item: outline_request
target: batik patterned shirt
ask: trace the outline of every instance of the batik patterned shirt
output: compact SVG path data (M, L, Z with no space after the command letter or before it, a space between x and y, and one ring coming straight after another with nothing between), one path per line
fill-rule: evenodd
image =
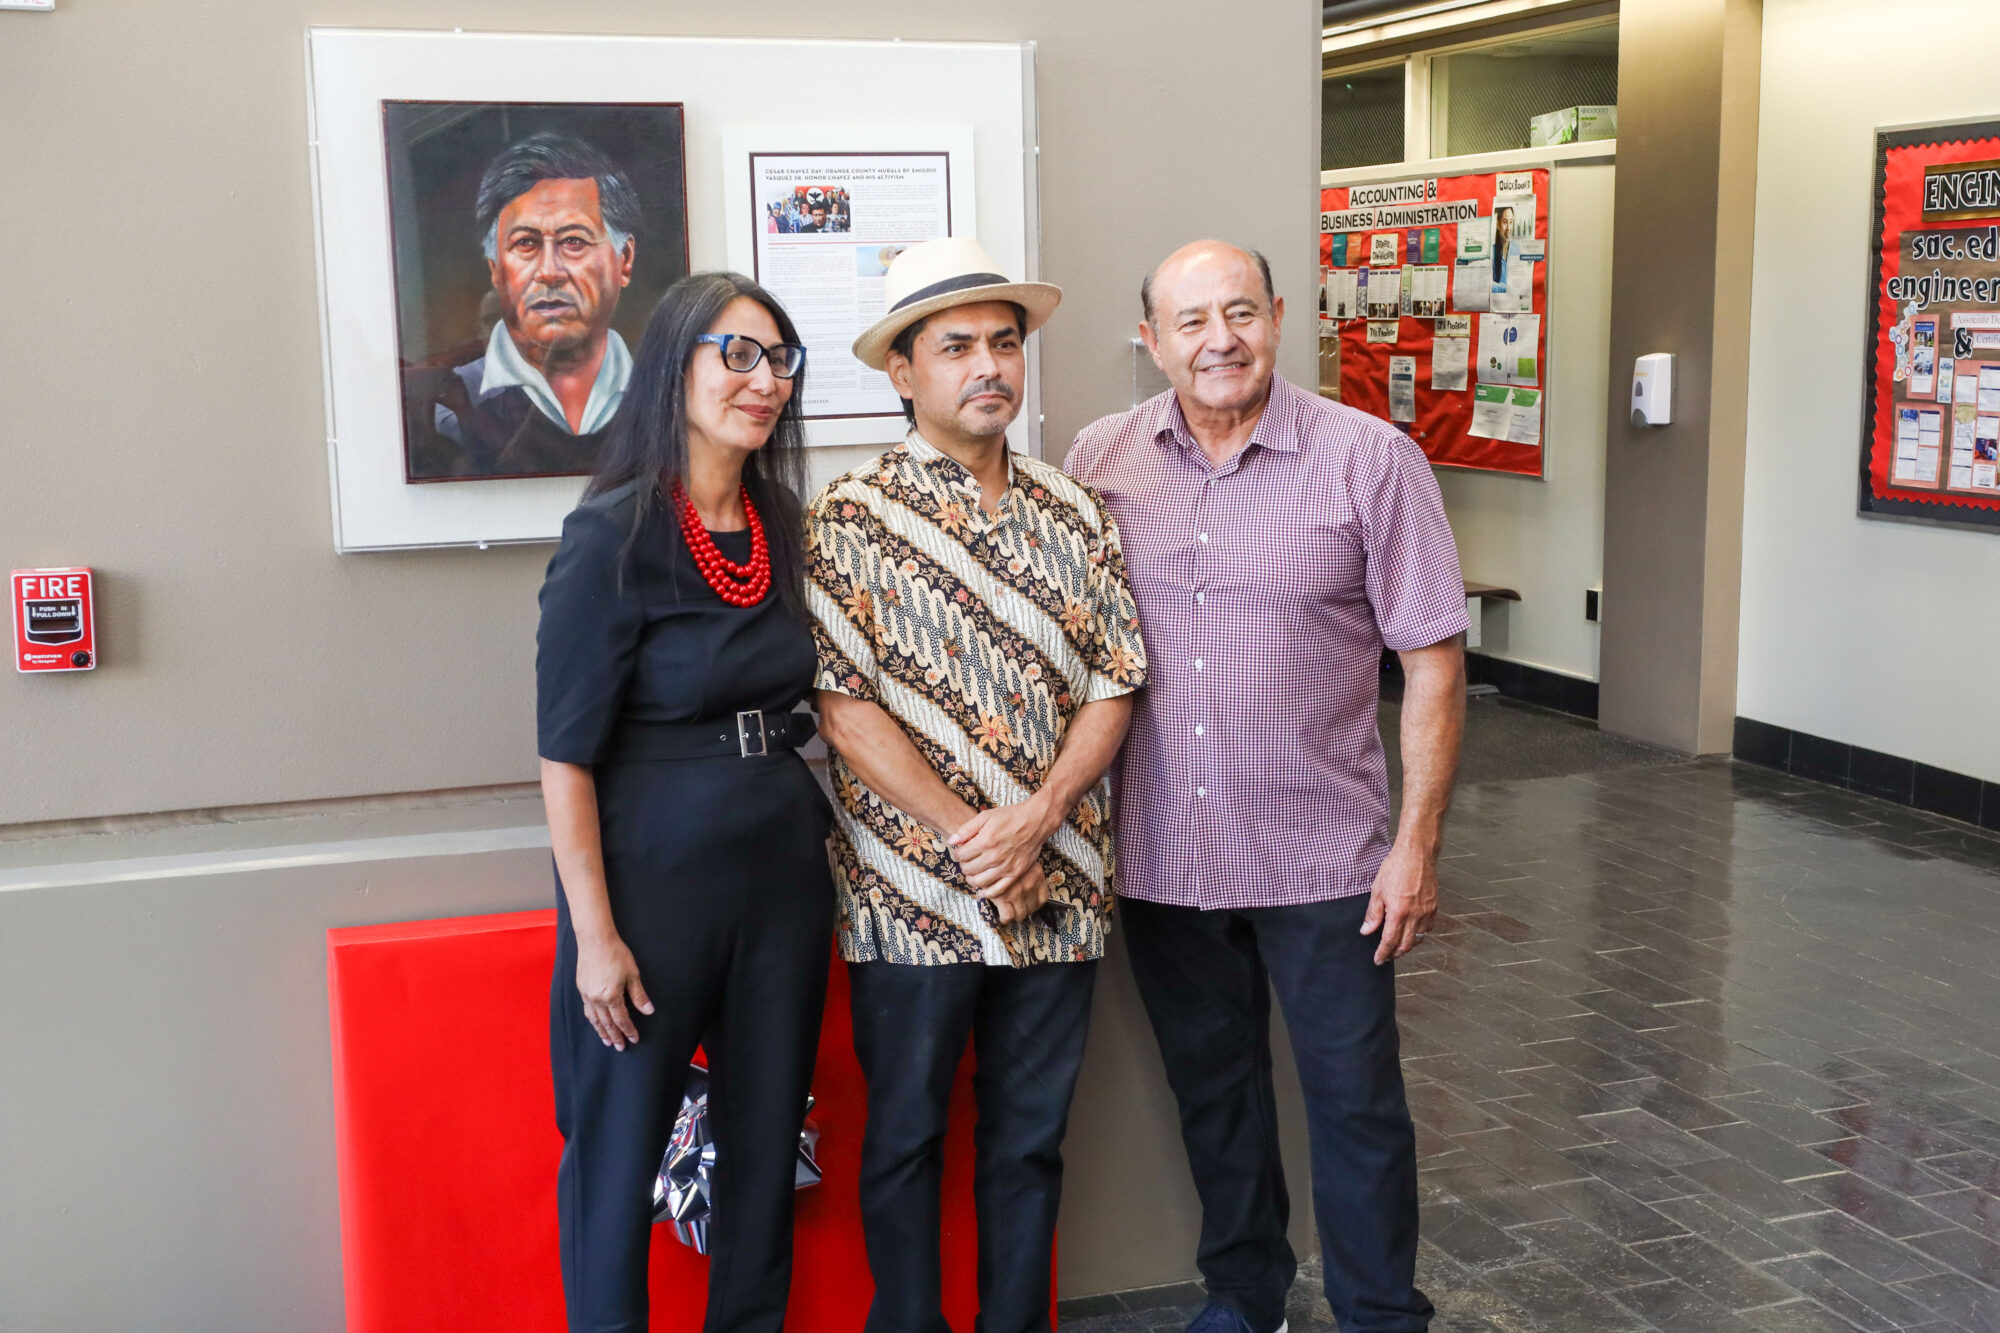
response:
M1019 802L1039 790L1080 707L1136 690L1145 683L1145 655L1114 525L1099 496L1046 463L1010 454L1008 494L989 516L971 472L912 432L903 444L825 487L810 509L807 590L819 655L817 687L877 704L894 718L948 788L977 810ZM996 927L938 832L899 811L869 789L835 751L830 767L838 804L834 849L842 956L854 962L1030 964L1098 958L1103 951L1114 845L1107 784L1100 782L1073 810L1040 854L1051 902L1025 921Z

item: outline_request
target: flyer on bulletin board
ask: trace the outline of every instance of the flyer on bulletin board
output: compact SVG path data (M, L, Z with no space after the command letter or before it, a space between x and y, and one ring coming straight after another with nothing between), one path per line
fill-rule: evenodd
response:
M1868 329L1867 399L1861 451L1859 512L2000 529L2000 121L1877 132Z
M1547 301L1551 171L1538 168L1433 176L1322 189L1320 257L1325 305L1322 318L1323 364L1337 360L1337 382L1324 384L1321 391L1405 429L1434 464L1542 477L1543 392L1547 374Z

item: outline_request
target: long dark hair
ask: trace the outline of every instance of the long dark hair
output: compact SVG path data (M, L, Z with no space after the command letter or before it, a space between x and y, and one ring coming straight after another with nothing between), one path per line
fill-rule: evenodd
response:
M586 499L634 481L639 483L631 527L624 545L628 551L647 522L664 514L679 527L663 497L663 488L676 478L686 481L688 466L687 370L700 334L707 333L731 302L741 297L755 301L771 315L784 342L803 345L793 322L774 296L747 276L732 272L702 272L682 277L665 291L649 319L601 462L586 490ZM773 585L790 608L804 615L804 570L802 493L807 478L803 428L804 371L802 367L768 441L747 459L742 476L762 521L771 557Z

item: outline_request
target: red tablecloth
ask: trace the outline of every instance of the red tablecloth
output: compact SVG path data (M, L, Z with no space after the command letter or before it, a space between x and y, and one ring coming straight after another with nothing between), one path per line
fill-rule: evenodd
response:
M561 1140L555 1128L548 1056L548 994L554 954L554 912L540 911L329 931L329 992L347 1318L349 1333L561 1333L563 1323L554 1192ZM863 1081L853 1053L845 968L835 961L814 1084L824 1183L798 1195L797 1255L788 1329L809 1333L860 1330L872 1291L862 1240L856 1184L865 1101ZM970 1330L976 1305L969 1054L955 1089L945 1177L943 1243L946 1314L956 1328ZM679 1244L665 1226L654 1229L651 1328L679 1333L699 1328L705 1301L707 1259Z

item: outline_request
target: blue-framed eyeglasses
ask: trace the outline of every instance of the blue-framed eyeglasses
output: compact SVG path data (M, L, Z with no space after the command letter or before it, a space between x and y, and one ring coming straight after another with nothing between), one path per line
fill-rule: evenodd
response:
M805 347L779 342L768 347L745 335L729 334L701 334L694 339L698 343L716 344L720 349L723 362L732 371L749 374L761 360L768 358L772 372L778 378L791 379L801 370L806 354Z

